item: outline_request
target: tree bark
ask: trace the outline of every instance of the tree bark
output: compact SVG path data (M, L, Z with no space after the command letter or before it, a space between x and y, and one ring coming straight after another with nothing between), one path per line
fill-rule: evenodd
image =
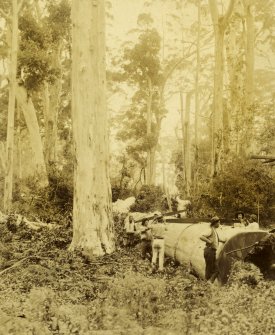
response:
M146 116L147 122L147 132L146 130L147 139L150 141L152 140L152 101L153 95L151 78L149 76L148 79L148 91L147 108L147 112ZM154 161L153 152L151 145L151 141L147 152L146 173L146 184L149 185L153 184L152 176L153 172L152 170L154 165Z
M61 73L56 79L55 83L50 86L45 82L45 142L45 158L48 169L56 163L57 157L57 152L58 130L57 124L58 120L58 113L60 98L62 87L62 78ZM61 42L57 47L53 54L53 66L61 71L60 56L62 48Z
M185 185L186 183L186 171L185 154L185 146L186 148L185 141L185 123L184 116L183 99L183 94L180 90L180 108L181 120L182 138L181 144L182 156L182 162L183 180L185 181ZM185 186L185 192L187 192L186 190L186 184Z
M185 163L186 183L186 194L188 198L190 195L191 186L192 182L191 169L191 142L190 121L190 114L191 94L190 92L186 94L186 98L185 117L184 124L185 130L184 132L185 138L184 142L185 146L185 151L184 149L185 155Z
M88 256L97 256L114 251L115 246L114 242L112 208L109 169L108 118L107 120L106 96L105 43L105 22L104 1L73 0L72 5L72 102L73 136L75 155L74 187L73 222L73 238L70 248L72 250L78 249Z
M246 68L245 81L245 96L244 117L245 131L243 136L242 145L243 152L247 155L251 147L253 112L251 108L254 102L254 54L255 34L254 19L253 10L254 0L243 0L244 5L245 9L246 31L246 38L245 61Z
M195 125L194 129L195 137L195 146L194 177L194 185L195 189L197 187L198 169L199 158L198 139L198 124L200 107L199 92L199 80L200 70L201 64L200 55L201 23L201 0L199 0L198 3L197 12L198 24L197 31L196 60L196 64L195 85Z
M12 0L12 18L11 41L11 45L9 75L10 82L9 83L9 92L8 115L7 137L6 150L6 168L5 173L4 196L4 210L7 214L11 210L12 200L13 178L14 147L14 128L15 106L16 77L17 67L18 40L18 7L17 0Z

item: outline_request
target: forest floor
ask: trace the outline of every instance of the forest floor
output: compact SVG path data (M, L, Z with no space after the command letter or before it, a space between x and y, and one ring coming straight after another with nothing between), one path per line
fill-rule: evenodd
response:
M91 260L79 254L69 252L68 247L71 237L71 227L58 227L50 230L45 228L33 231L22 225L18 227L11 222L0 224L0 290L1 296L0 319L0 335L13 334L20 335L75 334L82 335L115 334L136 335L217 334L275 334L275 283L263 279L258 269L248 264L237 264L228 285L220 287L201 280L190 273L189 269L176 264L166 257L164 273L152 273L149 260L141 260L139 246L127 251L120 249L113 254Z

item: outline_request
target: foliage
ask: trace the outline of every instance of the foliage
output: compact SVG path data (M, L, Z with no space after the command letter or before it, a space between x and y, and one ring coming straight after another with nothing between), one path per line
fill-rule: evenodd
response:
M136 195L136 202L132 205L130 210L132 211L141 212L148 212L161 209L161 205L164 194L160 187L160 186L147 185L143 185L140 189Z
M21 76L22 84L30 91L39 89L44 81L45 80L49 82L54 82L58 70L51 66L51 58L49 52L51 41L51 37L48 30L44 30L36 21L33 16L30 14L22 16L19 20L19 28L21 31L20 47L18 55L18 75Z
M34 217L38 217L45 222L58 222L62 224L65 221L71 221L71 216L73 201L73 184L71 176L64 173L58 169L52 168L49 175L49 186L45 188L41 188L33 178L27 178L24 182L20 181L15 185L13 198L14 196L13 210L30 218Z
M127 144L127 153L139 166L144 167L146 164L146 153L156 147L158 141L160 121L166 112L161 104L160 93L163 78L159 55L161 39L156 29L151 27L152 23L152 19L147 14L141 14L138 19L139 29L138 41L134 45L131 43L125 47L123 57L120 66L121 80L126 82L133 87L134 93L131 100L131 104L116 117L120 129L117 133L117 138ZM147 135L147 113L149 108L151 110L152 116L150 121L151 125L151 132ZM148 99L150 94L152 98L151 104Z
M231 217L235 215L236 211L240 210L246 213L255 214L259 208L261 218L265 220L270 216L272 204L272 200L274 197L274 179L271 174L269 168L264 166L260 163L248 159L238 158L234 156L229 158L224 165L223 171L212 180L205 178L200 181L201 184L197 194L193 195L191 210L194 216L210 216L216 213L224 217Z
M237 210L241 210L245 212L252 213L257 212L259 205L260 215L263 218L268 217L270 208L274 197L275 181L271 176L268 169L264 167L261 163L255 163L255 161L236 158L232 160L228 161L223 171L213 182L213 193L211 198L209 199L213 208L224 215Z
M61 231L45 229L32 232L31 244L22 232L27 229L20 225L12 235L12 240L4 246L0 246L0 251L6 263L20 257L33 256L20 265L0 275L0 289L2 300L0 311L1 322L0 334L35 334L39 335L58 334L62 335L76 334L80 335L101 334L142 334L146 335L159 334L220 334L221 330L226 334L271 334L274 329L274 283L263 279L258 269L248 263L236 262L228 284L222 287L210 284L191 275L186 267L177 265L170 259L165 259L165 272L152 274L149 262L141 260L138 248L132 249L129 253L119 252L93 260L89 260L77 253L68 252L65 245L59 247L46 241L54 240L53 236L60 236ZM2 223L0 238L4 237L7 224ZM58 229L69 230L64 226Z

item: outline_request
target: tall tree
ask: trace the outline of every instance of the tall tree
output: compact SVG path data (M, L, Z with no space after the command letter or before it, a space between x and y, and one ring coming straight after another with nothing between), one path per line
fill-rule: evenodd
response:
M73 216L73 239L71 245L71 250L78 249L90 256L113 252L114 246L113 223L111 201L111 192L109 176L108 130L106 100L105 45L105 4L103 0L85 0L81 1L73 0L72 5L72 98L73 132L75 155L74 193Z
M215 41L215 57L214 80L213 114L212 121L213 119L212 142L212 174L214 177L218 173L221 168L221 162L223 147L223 111L224 113L223 104L223 92L224 58L224 38L225 30L229 22L234 6L234 0L230 0L226 13L223 15L219 15L218 0L208 0L214 31Z
M18 42L18 13L19 9L17 0L13 0L12 3L11 43L9 71L9 93L8 116L7 141L6 144L6 166L5 177L4 200L4 209L7 213L11 209L12 199L13 173L14 142L14 128L15 106L16 82L17 64Z

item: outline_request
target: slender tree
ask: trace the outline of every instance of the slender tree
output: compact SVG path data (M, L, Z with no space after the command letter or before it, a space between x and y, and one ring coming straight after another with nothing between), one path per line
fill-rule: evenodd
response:
M234 6L234 0L230 0L227 10L225 14L221 16L219 13L218 4L217 0L208 0L214 31L215 41L215 57L214 80L214 91L213 110L213 114L212 121L213 119L212 144L212 174L214 177L218 173L221 168L221 162L223 147L223 93L224 49L224 38L225 30L229 22Z
M75 156L74 191L73 216L73 239L71 245L71 250L78 249L90 256L113 252L114 248L113 223L111 201L111 192L109 176L108 132L106 100L105 45L105 5L103 0L82 0L73 0L72 5L72 100L73 132Z
M9 71L9 92L8 115L7 137L6 148L6 165L5 176L4 199L4 209L6 212L10 211L12 202L13 175L14 141L14 129L15 107L16 97L15 99L16 87L17 59L18 47L18 11L19 9L17 0L12 0L12 9L11 32L11 43Z

